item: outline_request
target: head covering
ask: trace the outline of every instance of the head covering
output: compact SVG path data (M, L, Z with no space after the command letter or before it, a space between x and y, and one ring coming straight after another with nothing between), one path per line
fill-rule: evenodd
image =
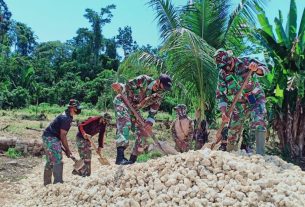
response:
M221 48L219 49L215 52L214 56L213 56L216 62L218 68L222 68L228 64L230 64L232 60L233 54L233 52L231 50L227 51L225 49Z
M69 104L67 106L68 108L72 107L76 107L76 109L81 109L82 108L79 102L80 101L78 101L75 99L70 99Z
M187 108L185 104L179 104L175 107L173 108L176 110L179 117L180 118L185 118L187 114Z
M109 113L105 112L106 113L102 113L101 115L103 119L110 123L112 119L111 115Z
M170 76L166 74L161 74L159 78L160 82L160 84L161 82L164 88L164 90L168 90L167 91L171 89L172 84L172 80Z

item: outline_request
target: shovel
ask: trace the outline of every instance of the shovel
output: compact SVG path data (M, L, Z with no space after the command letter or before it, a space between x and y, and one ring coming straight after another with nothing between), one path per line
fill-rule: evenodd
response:
M95 144L91 139L92 138L87 137L89 138L87 138L89 142L90 142L94 149L97 153L99 156L99 158L98 159L102 166L103 165L110 165L110 163L106 158L102 156L100 152L99 153Z
M84 161L82 160L77 160L74 156L70 156L70 158L74 161L74 165L73 166L75 171L76 169L77 173L84 165ZM62 150L66 153L66 151L62 146Z
M156 145L160 148L160 150L166 154L167 155L174 154L178 154L178 152L172 147L168 145L164 142L160 143L162 142L158 141L154 134L152 134L151 137ZM130 103L128 99L121 93L120 92L121 98L122 98L124 102L128 107L136 118L140 125L140 127L142 127L146 124L145 123L143 119L134 108Z
M252 75L252 71L250 70L247 74L247 75L240 89L235 96L231 105L227 113L227 116L230 117L241 94L243 90L247 84L249 80ZM226 124L227 123L223 122L222 123L216 134L216 139L215 141L211 143L207 143L205 147L202 148L210 148L211 150L217 145L218 145L222 138L221 133Z

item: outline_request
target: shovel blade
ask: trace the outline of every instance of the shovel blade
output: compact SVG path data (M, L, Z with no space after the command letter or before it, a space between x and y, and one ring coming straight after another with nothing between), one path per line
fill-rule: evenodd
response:
M98 158L99 162L103 165L110 165L110 162L106 159L107 158L102 157Z
M83 169L84 163L84 161L82 160L79 160L75 161L75 162L73 166L76 171L79 171L82 167Z
M165 142L158 141L158 142L157 146L162 149L159 149L165 153L165 154L170 155L176 155L180 153L173 147L166 142L164 141Z
M201 150L206 149L211 149L213 144L213 142L209 142L209 143L204 144L202 148L201 149ZM221 144L221 142L220 142L214 146L212 150L218 150Z

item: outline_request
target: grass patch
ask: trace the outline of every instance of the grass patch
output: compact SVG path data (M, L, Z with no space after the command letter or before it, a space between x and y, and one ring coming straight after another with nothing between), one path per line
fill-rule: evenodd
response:
M15 159L21 157L22 155L23 154L14 148L9 148L8 151L5 152L5 154L7 157Z
M142 162L146 162L151 159L155 159L159 157L162 157L162 154L160 152L156 151L152 151L152 152L142 154L138 156L137 161L137 162L141 163Z

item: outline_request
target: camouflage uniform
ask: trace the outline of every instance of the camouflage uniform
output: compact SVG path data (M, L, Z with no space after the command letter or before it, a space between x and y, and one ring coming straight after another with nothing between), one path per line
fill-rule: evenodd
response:
M92 154L91 149L91 145L89 141L80 136L76 136L76 143L78 150L80 158L83 160L85 164L83 168L79 170L78 174L84 176L90 176L91 172L91 160Z
M151 89L155 83L155 80L150 77L146 75L142 75L126 83L126 85L122 84L123 89L122 93L126 95L127 98L136 110L149 107L149 115L145 122L155 123L154 117L158 110L160 106L162 98L161 91L155 92ZM132 154L136 155L140 154L145 146L146 139L142 137L136 123L136 120L132 113L124 102L120 95L117 95L113 101L115 110L117 128L116 135L116 143L117 147L122 147L126 148L128 146L130 137L131 137L130 130L134 131L136 134L136 141L133 150Z
M62 155L61 142L59 138L54 136L42 136L43 142L44 147L46 156L46 168L53 168L51 167L57 164L61 164L62 162Z
M242 93L241 98L237 102L234 110L231 116L229 125L228 138L228 151L237 150L237 145L236 144L238 141L242 131L242 126L246 119L250 116L251 120L250 127L252 132L256 129L265 129L266 125L265 119L266 111L265 103L266 103L265 95L257 79L258 74L254 74L249 80L249 81ZM235 63L234 67L232 71L228 71L224 69L220 69L218 77L218 86L216 95L218 103L218 107L223 110L224 109L227 111L235 96L237 94L249 71L248 67L251 62L255 62L262 70L264 76L268 71L266 66L256 60L248 58L234 58Z
M179 152L186 152L190 150L192 146L193 137L194 129L194 123L191 118L190 119L187 115L187 110L185 105L184 104L180 104L175 107L178 116L176 120L172 123L171 128L172 136L175 142L175 149Z
M98 134L98 147L103 148L104 146L104 141L106 130L107 125L111 120L111 116L107 113L103 113L102 116L89 117L89 118L80 124L79 123L78 130L79 128L76 138L76 142L78 150L80 157L84 162L85 164L83 168L79 170L78 174L82 176L90 176L91 174L91 158L92 156L91 145L90 141L84 138L85 134L87 134L91 136Z

